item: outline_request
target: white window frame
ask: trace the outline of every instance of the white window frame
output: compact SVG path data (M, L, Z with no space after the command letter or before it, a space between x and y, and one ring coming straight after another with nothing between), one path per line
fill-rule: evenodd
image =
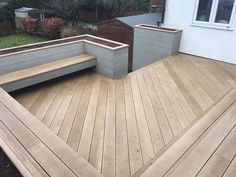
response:
M234 5L232 10L231 17L229 24L227 24L215 23L215 20L217 13L218 6L219 0L213 0L212 5L209 21L207 22L201 21L197 21L197 15L198 11L199 3L200 0L196 0L195 7L195 9L193 19L193 25L198 26L214 28L230 30L232 30L232 28L235 16L236 6L236 0L234 1Z

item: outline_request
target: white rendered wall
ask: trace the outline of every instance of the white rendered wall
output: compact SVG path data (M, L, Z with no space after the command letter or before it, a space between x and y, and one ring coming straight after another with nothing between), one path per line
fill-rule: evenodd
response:
M194 12L195 8L195 0L167 0L166 6L165 21L164 26L169 27L178 28L183 30L182 39L180 48L180 52L195 55L227 62L236 64L236 21L235 14L233 14L233 27L232 25L233 30L229 31L230 30L217 29L195 26L192 25Z

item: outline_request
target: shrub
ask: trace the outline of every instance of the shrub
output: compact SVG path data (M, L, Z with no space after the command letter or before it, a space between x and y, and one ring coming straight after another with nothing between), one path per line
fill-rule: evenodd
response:
M83 24L71 27L63 27L61 31L61 38L69 37L74 36L80 35L84 34L97 35L97 27L94 25L81 25Z
M47 36L48 37L52 38L56 38L60 37L61 28L63 27L65 23L62 19L58 18L50 18L43 20L42 25L43 34Z
M72 27L63 27L61 30L61 38L69 37L74 36L81 35L82 34L79 30Z
M0 22L0 36L3 36L12 34L14 32L13 25L12 26L11 22Z
M39 26L39 21L35 19L29 18L24 18L21 20L21 24L23 25L24 30L28 33L32 34L36 34L38 32Z

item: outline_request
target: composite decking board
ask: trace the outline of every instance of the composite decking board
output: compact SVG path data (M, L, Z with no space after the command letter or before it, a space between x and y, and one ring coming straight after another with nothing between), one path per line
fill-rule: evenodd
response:
M181 92L184 96L190 106L194 112L197 118L198 117L199 117L203 111L199 104L198 103L194 98L194 97L189 89L185 86L183 81L181 79L177 74L176 72L169 61L165 61L163 62L165 66L170 74L172 78Z
M210 82L216 86L217 86L220 91L223 92L221 91L226 90L225 84L224 86L221 81L216 78L212 71L204 67L208 66L206 65L201 65L201 63L199 62L194 62L192 58L188 58L189 62L191 62L197 70L202 70L203 74L206 73L207 73L207 77L209 77Z
M41 107L45 99L48 95L49 89L47 87L43 90L45 91L40 92L34 100L34 101L30 106L28 109L34 116L38 111L39 107Z
M195 57L192 57L192 60L198 65L202 68L209 72L211 72L215 78L219 81L220 81L221 85L223 85L224 88L227 88L228 84L227 86L227 78L230 78L221 68L214 63L214 61L207 61L203 59L199 59Z
M164 146L164 140L160 130L159 124L158 124L154 110L150 99L144 78L142 73L138 73L137 76L138 81L140 89L140 91L143 102L144 109L147 121L149 128L153 146L154 150L154 153L156 153L160 151Z
M186 64L188 69L193 72L193 77L196 78L199 83L207 93L212 99L212 100L217 101L217 100L221 95L224 89L218 80L216 80L212 74L212 73L207 70L202 69L204 68L196 67L197 63L194 62L190 59L192 58L182 58L183 63Z
M190 80L186 77L186 73L184 73L184 71L180 68L178 66L174 60L172 60L168 62L171 62L173 67L176 72L176 73L180 78L184 84L186 88L187 88L194 98L198 103L203 111L207 110L208 106L209 106L205 101L204 99L199 92L199 91L193 86L197 84L195 82L193 79L193 83L190 83Z
M0 113L5 115L1 116L1 121L5 123L13 134L15 135L33 157L39 160L40 165L45 165L44 169L53 176L62 176L66 175L73 176L81 176L92 177L96 176L103 177L97 171L82 158L74 151L69 147L40 122L31 114L23 107L11 97L4 91L0 88L0 99L1 103L0 105L4 112ZM15 121L11 121L12 118ZM50 161L50 157L52 158Z
M159 96L157 94L156 90L152 81L150 77L150 76L149 72L143 72L146 83L149 86L147 87L150 97L153 107L158 123L160 127L160 129L166 146L173 138L174 138L174 136L171 128L166 115L160 102Z
M235 97L236 95L235 90L232 90L218 103L206 114L197 122L196 122L194 126L178 139L178 141L171 146L164 154L151 165L141 176L142 177L148 177L163 176L170 171L171 171L171 169L182 157L191 147L209 128L212 124L218 120L218 119L225 111L227 109L235 102Z
M138 126L139 133L141 146L143 159L143 162L146 163L154 156L154 150L151 138L149 131L149 129L146 118L145 112L143 106L142 97L141 99L140 91L138 83L137 78L136 76L131 76L130 81L131 79L131 83L133 94L134 104L136 113L136 117Z
M71 66L82 63L93 60L97 60L95 59L97 58L91 55L85 54L75 57L73 57L62 60L57 61L46 64L41 65L26 69L13 72L5 74L0 76L0 85L8 84L13 82L29 78L34 76L44 74L53 71L63 68Z
M60 128L58 135L60 138L66 142L67 142L73 123L75 120L76 113L80 103L83 91L84 91L86 80L87 82L87 76L88 75L84 76L80 79L79 80L78 86L72 99L66 114L63 122Z
M96 119L97 106L99 97L101 83L101 79L96 79L95 77L95 80L91 94L90 98L86 115L83 127L79 144L78 149L78 153L86 160L90 159L89 158L90 149L91 145L94 127Z
M160 82L160 81L157 76L154 68L150 68L149 71L154 84L156 90L160 99L161 103L167 117L173 133L175 137L178 133L180 133L182 129L182 128L179 121L176 116L172 107L170 101L165 92Z
M54 99L49 108L47 111L47 112L43 118L42 122L48 127L50 127L51 124L61 104L61 102L62 102L67 90L69 87L71 83L71 79L69 82L64 82L60 87L60 89L58 93Z
M111 177L115 177L116 175L116 149L115 145L116 137L116 118L115 111L116 107L115 102L115 94L116 90L115 83L111 82L109 82L108 89L107 103L106 116L105 130L104 139L103 162L102 165L102 174L107 177L107 176Z
M59 131L66 114L72 99L77 87L77 82L79 81L74 78L67 89L66 90L67 93L64 96L63 100L60 105L50 125L50 129L56 134L58 134Z
M129 177L130 175L129 152L128 146L127 131L127 126L126 117L125 104L124 89L123 80L121 80L116 82L116 129L116 176L119 177Z
M125 101L126 113L127 129L127 133L129 150L130 166L130 170L131 176L142 167L144 163L143 164L142 152L140 143L140 139L138 129L135 110L133 97L132 94L132 90L129 76L124 79L124 91Z
M235 79L236 74L235 76L235 70L234 65L232 68L231 64L224 64L226 65L222 65L221 67L234 81Z
M87 106L88 108L89 101L91 94L94 82L94 77L90 77L86 82L86 86L85 86L81 100L75 116L74 122L73 122L69 136L67 142L71 147L77 151L78 149L80 138L81 138L82 130L86 115L87 111Z
M0 106L1 122L4 123L7 128L10 129L11 133L18 139L30 155L34 157L35 159L42 167L47 172L49 176L64 176L63 174L67 175L76 176L74 173L69 170L65 164L61 163L61 161L60 160L56 158L55 154L54 154L43 144L42 143L25 125L21 123L15 115L11 112L1 103ZM42 157L44 156L48 157L46 158ZM49 162L48 160L50 160L50 164Z
M233 160L235 155L236 155L236 148L235 150L236 144L236 127L234 127L230 133L226 136L224 141L218 146L217 150L216 150L198 173L197 176L199 177L208 176L212 176L216 177L218 176L222 176L226 170Z
M192 109L185 98L184 97L180 90L175 83L168 72L168 71L164 65L165 64L160 64L160 68L158 69L161 69L163 76L174 94L180 105L184 112L186 117L189 121L189 122L193 122L191 121L195 120L196 116L193 111Z
M193 75L192 71L193 70L189 71L189 67L184 66L184 65L183 61L178 58L175 60L182 70L185 70L186 73L191 73L187 75L185 75L186 79L188 79L189 83L193 84L192 85L198 92L203 99L205 103L209 106L214 103L214 102L207 93L206 89L205 91L204 88L205 84L203 85L197 81L199 80L197 79L195 79L194 74Z
M101 86L100 90L99 97L96 114L96 118L92 140L91 148L89 158L89 163L93 165L94 167L100 171L102 170L103 148L104 150L104 135L105 131L106 113L107 104L108 86L108 82L102 79L101 82Z
M226 70L225 69L225 65L226 67L227 63L220 63L213 61L213 67L221 72L218 73L218 77L220 77L224 76L222 77L226 76L234 80L235 80L235 77L232 73L233 71L233 67L231 70L232 70L231 72L229 72ZM204 60L201 61L206 62Z
M205 114L209 114L207 113L212 109L229 94L230 91L232 91L232 87L231 90L230 90L222 96L221 97L218 102L217 102L211 106L208 110L202 113L202 115L197 118L193 121L192 121L190 125L179 134L175 137L173 138L171 142L164 147L159 153L155 154L155 156L139 170L135 173L133 177L140 177L153 163L157 160L170 148L187 132L200 120L203 118L204 118ZM225 110L222 109L224 113ZM233 96L232 94L231 96ZM227 105L226 106L227 108Z
M210 72L204 74L199 67L198 70L193 65L190 60L184 59L181 58L181 61L185 66L188 70L188 72L192 74L193 76L197 81L203 88L207 93L213 101L217 101L221 95L221 93L218 88L212 81L212 80L208 78L208 73Z
M34 91L42 89L42 87L32 88L27 90L27 96L21 95L17 95L13 94L13 97L20 103L28 110L33 108L35 111L31 113L38 116L35 116L40 120L42 120L53 100L51 95L55 95L55 97L57 93L57 89L59 89L59 87L56 87L56 84L49 85L51 86L45 86L43 91L40 93ZM44 102L43 103L39 105L37 99L38 99ZM43 97L38 96L42 93ZM31 106L32 108L30 108ZM42 99L44 100L41 100Z
M1 147L9 157L8 150L6 153L5 149L5 145L3 144L6 144L14 155L15 155L23 166L23 170L27 170L27 172L31 174L28 175L24 174L28 177L35 176L44 177L48 177L48 175L45 171L35 160L22 145L14 136L6 126L1 122L0 123L0 133L1 138L4 142L1 141ZM11 159L15 166L18 168L18 160L16 165L15 163L16 163L14 159ZM19 170L22 174L21 169L19 169Z
M197 90L204 100L207 105L211 105L213 102L213 101L208 93L207 92L211 89L205 89L203 88L207 86L207 84L202 84L203 79L201 77L199 78L194 78L196 77L194 72L193 70L195 69L190 69L190 66L186 65L185 60L181 58L179 58L179 57L174 60L175 61L178 66L179 64L179 68L183 68L181 69L185 71L183 72L189 73L186 77L189 81L190 79L190 83L194 83L192 85L197 88ZM205 75L204 78L206 77ZM207 74L206 72L205 74ZM198 72L199 74L199 71Z
M187 155L187 157L182 157L183 159L174 170L171 174L166 175L164 176L168 176L175 177L173 176L180 177L178 176L187 177L196 176L204 165L208 160L211 156L217 149L225 139L235 126L236 122L236 119L232 119L236 112L236 108L235 103L226 113L226 114L222 116L221 120L208 132L207 133L200 141L193 144L194 148Z
M48 94L47 92L47 96L48 97L44 98L44 100L41 106L40 105L40 109L38 106L38 110L35 115L38 119L42 121L44 117L51 105L58 92L60 87L56 86L58 85L53 85L52 88L51 87L48 91L47 89Z
M171 60L173 63L178 75L180 75L181 78L188 89L192 91L191 92L194 96L195 98L198 102L201 107L204 111L207 110L207 109L213 102L209 97L199 85L193 77L188 74L186 74L187 72L186 70L178 60Z
M165 77L164 77L160 67L160 65L158 65L157 67L156 65L155 71L163 88L167 96L170 101L170 106L171 104L172 109L174 112L183 130L185 128L189 125L189 122L182 108L179 103L179 102L173 92L168 84L168 82L166 82Z
M26 109L29 109L32 105L40 93L40 90L36 91L35 93L35 91L30 93L29 96L23 97L22 100L19 100L24 106Z
M224 70L224 77L219 78L214 76L214 72L207 69L211 66L211 61L198 64L197 59L180 53L178 57L170 57L129 74L124 79L113 80L92 72L75 73L69 77L47 84L45 88L43 83L27 96L27 91L14 94L22 105L26 105L43 122L42 116L49 115L49 128L57 116L55 135L59 136L69 146L83 154L86 160L91 164L106 177L114 177L118 176L127 177L140 174L174 144L184 133L188 132L189 127L198 122L200 118L222 98L233 87L222 85L230 82L222 80L229 80L233 76L228 76ZM42 94L47 93L43 102L38 95ZM215 95L210 93L217 91ZM33 102L30 101L30 97L33 98ZM96 86L96 82L101 83ZM202 102L202 108L199 106Z
M226 170L223 176L224 177L234 177L236 173L236 156L235 154L234 158L229 166Z

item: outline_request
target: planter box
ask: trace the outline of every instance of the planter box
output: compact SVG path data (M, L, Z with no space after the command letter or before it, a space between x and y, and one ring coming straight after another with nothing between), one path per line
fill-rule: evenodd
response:
M133 70L136 70L159 60L166 57L170 56L179 52L180 43L182 34L182 30L174 29L170 28L166 28L150 25L146 25L142 24L144 25L136 25L134 31L134 49L133 66Z

